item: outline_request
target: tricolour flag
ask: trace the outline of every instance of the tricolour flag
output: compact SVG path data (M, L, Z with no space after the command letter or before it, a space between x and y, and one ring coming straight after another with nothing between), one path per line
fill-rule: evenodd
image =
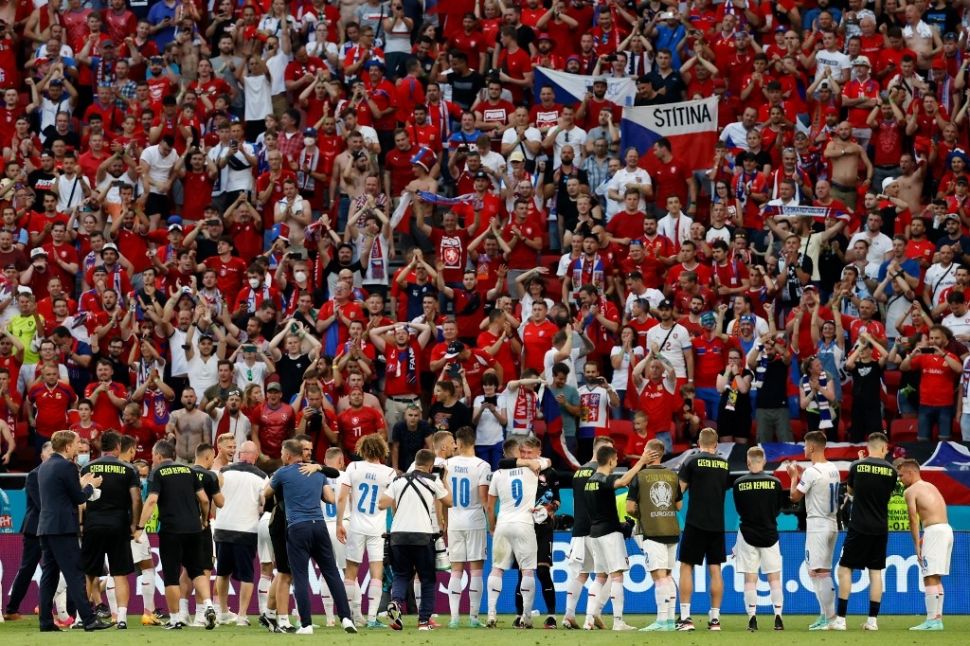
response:
M535 102L539 103L539 94L542 87L548 85L554 89L556 102L566 105L572 105L583 100L586 93L592 91L592 84L596 77L569 73L537 66L534 70L534 85ZM620 106L632 105L636 90L635 80L631 78L621 78L605 77L607 82L607 88L606 99Z
M561 407L554 394L548 387L543 386L538 394L540 407L545 425L546 440L561 462L573 469L580 468L580 463L567 447L563 430Z
M633 146L643 155L651 150L654 143L664 136L670 141L674 157L692 170L709 168L712 160L711 152L714 148L717 136L717 97L659 105L624 107L621 124L621 138L625 146Z

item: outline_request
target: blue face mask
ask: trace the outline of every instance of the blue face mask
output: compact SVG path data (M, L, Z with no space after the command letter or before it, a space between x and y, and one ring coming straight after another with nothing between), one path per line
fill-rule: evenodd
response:
M76 456L76 463L82 467L86 465L90 462L90 453L78 453Z

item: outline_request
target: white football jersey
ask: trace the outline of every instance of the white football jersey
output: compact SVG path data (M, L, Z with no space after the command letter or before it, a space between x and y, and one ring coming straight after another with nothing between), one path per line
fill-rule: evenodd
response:
M327 478L327 483L333 491L335 502L333 503L321 502L325 520L329 523L336 522L337 516L337 497L339 497L341 490L341 484L343 481L343 473L337 478ZM344 523L350 519L350 506L348 503L344 516Z
M390 466L362 461L350 462L341 478L341 486L349 490L349 500L347 506L350 514L349 531L372 536L379 536L387 531L386 510L378 509L378 501L397 474Z
M532 511L536 497L538 482L538 475L529 468L518 467L511 469L501 469L493 473L489 489L489 495L497 497L500 505L496 521L497 526L507 524L517 524L534 525ZM544 461L543 469L548 468L550 462L546 459L540 458Z
M452 506L448 511L448 527L459 530L486 529L486 520L484 509L484 502L480 495L480 486L489 486L491 479L491 469L488 463L475 456L455 456L446 460L446 474L452 495Z
M797 489L804 494L808 531L837 531L838 491L841 478L838 468L830 462L809 465L805 469L801 476Z

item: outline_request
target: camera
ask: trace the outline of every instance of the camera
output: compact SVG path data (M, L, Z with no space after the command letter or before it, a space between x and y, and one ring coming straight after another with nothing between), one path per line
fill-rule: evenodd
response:
M492 395L494 396L486 396L483 398L483 402L488 404L497 405L497 395Z
M925 346L927 347L922 347L919 349L920 353L925 354L930 354L935 353L935 348L931 346Z
M450 363L447 368L447 375L452 378L457 379L460 375L460 365L457 363Z

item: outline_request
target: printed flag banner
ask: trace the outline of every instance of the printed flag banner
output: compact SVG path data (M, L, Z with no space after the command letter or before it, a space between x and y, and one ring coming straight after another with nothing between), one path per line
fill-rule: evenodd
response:
M542 87L546 85L552 86L555 92L555 99L557 103L569 105L582 101L586 93L590 91L595 77L587 75L581 75L558 71L542 67L535 67L534 72L534 86L535 101L539 103L539 93ZM607 77L607 88L606 99L620 106L632 106L636 90L635 80L631 78L617 78Z
M763 212L766 217L812 217L815 222L824 223L826 218L831 217L842 220L849 221L851 217L850 213L837 209L829 207L811 206L779 206L765 205Z
M673 156L692 170L708 168L711 163L711 152L716 144L718 116L716 96L707 99L659 105L630 107L624 107L621 124L621 136L624 146L634 146L642 156L649 151L658 139L665 137L671 142Z

